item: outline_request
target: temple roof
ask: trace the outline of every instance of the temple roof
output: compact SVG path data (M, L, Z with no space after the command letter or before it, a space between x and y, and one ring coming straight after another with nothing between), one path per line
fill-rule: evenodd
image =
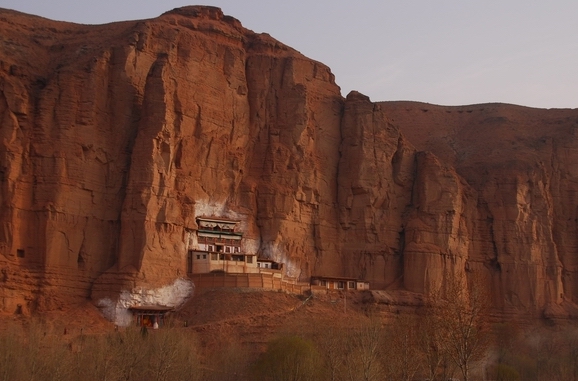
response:
M237 220L233 220L225 218L219 217L213 217L199 216L195 218L198 220L216 222L224 222L234 224L235 224L241 221Z

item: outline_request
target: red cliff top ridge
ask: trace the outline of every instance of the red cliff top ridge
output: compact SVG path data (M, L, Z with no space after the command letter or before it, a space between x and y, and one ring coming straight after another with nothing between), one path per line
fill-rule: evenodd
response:
M578 317L578 138L578 109L535 109L503 104L445 107L413 102L374 102L356 91L343 98L330 69L265 34L254 33L213 6L177 8L153 19L90 26L53 21L8 10L0 10L0 203L0 310L12 313L54 310L90 299L112 319L126 325L126 309L135 305L179 306L191 296L196 285L191 266L203 262L214 276L217 263L227 272L255 274L295 285L308 284L311 275L360 280L391 294L423 296L442 287L450 274L483 281L497 315L570 318ZM199 217L235 221L234 231L225 224L199 227ZM267 263L279 264L266 274L260 265Z

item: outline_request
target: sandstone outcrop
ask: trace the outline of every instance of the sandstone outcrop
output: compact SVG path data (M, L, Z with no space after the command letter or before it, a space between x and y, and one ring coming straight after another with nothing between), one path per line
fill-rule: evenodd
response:
M237 20L212 7L188 7L172 10L155 19L91 26L58 22L0 9L0 204L0 310L12 312L19 303L25 310L58 308L90 297L96 302L132 290L161 290L186 277L185 236L196 227L196 216L219 216L240 220L245 236L244 250L285 263L286 275L305 281L312 275L343 276L367 279L374 289L400 290L423 294L442 285L446 274L457 273L484 278L495 308L504 313L560 317L576 316L578 296L577 188L576 153L577 110L540 110L508 105L446 107L408 102L375 103L356 91L343 98L328 67L306 57L269 36L248 31Z
M394 120L396 125L419 150L434 152L473 191L461 203L461 209L466 211L462 218L454 223L454 244L441 252L466 254L466 267L469 271L481 273L487 278L492 291L494 303L502 308L504 312L514 313L521 310L540 311L547 316L576 316L576 261L578 257L576 193L576 168L578 143L575 137L578 130L578 110L560 109L543 110L503 104L488 104L454 107L444 107L425 104L398 102L379 103L384 113ZM459 213L459 207L453 207L449 213Z

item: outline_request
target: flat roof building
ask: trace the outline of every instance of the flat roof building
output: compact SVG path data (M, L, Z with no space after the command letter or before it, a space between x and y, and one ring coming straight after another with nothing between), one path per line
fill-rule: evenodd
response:
M369 282L361 280L355 278L339 277L315 276L311 276L311 284L312 288L320 289L335 290L369 290Z

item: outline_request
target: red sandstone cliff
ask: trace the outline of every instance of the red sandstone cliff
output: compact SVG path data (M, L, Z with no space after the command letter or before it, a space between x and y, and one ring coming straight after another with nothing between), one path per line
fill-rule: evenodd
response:
M578 298L576 216L575 131L578 127L578 110L539 110L507 105L444 107L405 102L374 103L356 91L343 98L329 69L268 36L247 30L236 20L211 7L185 7L150 20L88 26L57 22L0 9L0 180L0 287L0 308L10 312L18 303L28 308L55 308L88 297L97 298L130 289L157 290L185 276L185 243L187 232L196 228L195 216L212 215L239 219L247 241L244 249L284 262L288 274L306 281L311 274L364 278L375 288L423 293L442 283L446 272L475 274L485 279L496 306L506 313L574 315Z

